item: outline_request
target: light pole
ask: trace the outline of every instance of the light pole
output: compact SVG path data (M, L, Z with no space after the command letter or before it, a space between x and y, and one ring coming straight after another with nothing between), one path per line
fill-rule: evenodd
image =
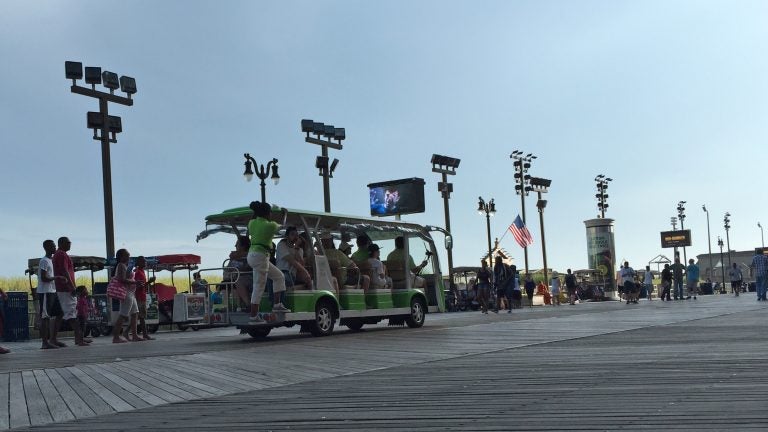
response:
M731 226L730 225L730 216L731 216L729 212L726 212L724 216L724 228L726 232L726 244L728 256L728 264L729 270L731 267L731 251L729 243L729 230Z
M713 279L713 273L712 275L713 270L712 259L711 245L710 224L709 213L705 205L702 205L702 210L706 213L707 221L708 244L709 256L709 277Z
M608 187L608 183L612 181L612 178L609 178L602 174L596 176L595 180L597 184L597 189L598 193L594 196L598 199L598 208L600 212L599 218L605 218L605 212L608 207L607 200L609 196L606 192Z
M249 183L253 179L254 173L252 166L257 169L255 173L260 180L261 194L261 201L266 203L265 192L266 178L269 177L273 180L276 186L279 182L280 178L278 172L278 165L277 167L278 160L274 158L266 164L266 168L263 164L259 165L253 157L251 157L249 153L244 153L245 160L245 169L244 176Z
M538 157L529 152L526 156L522 151L515 150L510 154L510 158L514 160L513 164L515 171L514 177L516 182L515 189L516 193L520 195L521 199L521 208L523 224L527 225L526 223L525 202L525 198L532 189L529 183L530 177L527 173L531 166L531 162ZM524 248L524 258L526 275L529 271L528 251L526 245Z
M673 231L677 230L676 229L677 223L677 217L674 217L674 216L670 218L670 220L672 227ZM675 246L673 250L674 250L674 258L679 258L679 254L677 246Z
M478 208L478 213L482 215L484 213L486 217L487 223L487 230L488 252L489 268L492 268L493 264L492 250L491 245L490 218L490 217L494 215L496 211L495 207L494 198L490 199L490 201L486 203L482 197L479 197Z
M118 77L117 73L106 71L102 72L100 67L85 67L85 83L91 85L91 89L77 85L77 81L83 78L83 64L79 62L65 61L65 77L72 80L71 92L98 99L100 112L87 112L87 127L93 130L93 139L101 142L102 162L102 170L107 258L115 257L115 249L112 196L110 143L117 143L117 134L122 132L121 118L117 116L111 116L108 112L108 102L129 106L133 105L132 95L137 92L135 78L124 76ZM109 89L109 93L96 90L96 84L100 84ZM114 91L119 88L128 96L115 95Z
M537 207L539 213L541 237L543 264L543 271L544 283L548 284L546 247L544 223L544 210L547 204L547 200L542 200L542 194L548 192L548 188L550 187L552 180L542 178L532 177L530 180L530 184L532 188L538 194Z
M761 244L763 249L765 249L764 242L764 235L763 228L760 222L758 222L757 225L760 229L761 233Z
M451 231L449 207L449 201L450 195L453 190L453 185L447 181L447 175L455 175L455 171L458 167L460 163L460 159L434 154L431 159L432 167L432 171L441 174L443 180L438 183L438 189L443 197L445 217L446 230L452 237ZM449 288L453 293L453 270L452 247L447 247L448 268L449 278Z
M307 119L302 119L301 124L302 132L306 133L305 142L320 145L322 149L321 154L316 160L316 166L319 170L319 174L323 179L324 205L324 210L327 214L331 212L330 197L330 189L329 178L333 178L333 173L339 161L335 157L329 167L328 147L338 150L343 148L341 143L346 137L345 132L345 128L337 128L332 125L327 125ZM334 138L337 142L331 142ZM314 133L315 137L309 135ZM325 139L320 138L325 136Z
M720 293L726 295L727 291L725 287L725 272L724 270L725 266L723 254L723 243L722 239L719 235L718 237L718 241L717 243L720 249L720 257L722 277L722 283ZM729 270L730 272L730 267Z
M679 201L678 206L677 204L678 217L680 221L681 229L682 230L684 230L684 220L686 217L684 204L686 204L686 201ZM686 248L687 247L683 246L684 261L684 265L687 265L688 261L687 260Z

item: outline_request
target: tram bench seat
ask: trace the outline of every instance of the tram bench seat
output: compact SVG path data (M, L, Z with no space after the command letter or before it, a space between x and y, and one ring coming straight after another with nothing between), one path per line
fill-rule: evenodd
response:
M393 288L398 289L404 289L407 287L406 278L406 270L404 262L394 261L386 261L385 265L386 265L388 273L392 280L393 284Z
M310 290L310 289L307 285L303 284L295 284L291 286L286 286L286 292L305 291Z

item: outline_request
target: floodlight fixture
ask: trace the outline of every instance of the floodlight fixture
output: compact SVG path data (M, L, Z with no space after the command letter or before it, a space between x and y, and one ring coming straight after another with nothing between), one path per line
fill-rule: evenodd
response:
M329 176L332 177L333 177L333 173L335 170L339 162L339 160L335 158L332 160L329 170Z
M109 132L114 134L123 132L122 131L122 125L121 118L122 117L109 115L108 118L108 122Z
M326 156L318 156L316 159L316 168L320 169L321 170L321 174L319 175L322 175L322 171L323 169L328 167L328 162L329 158Z
M537 202L537 208L541 211L543 211L547 204L547 200L539 199Z
M345 138L345 128L335 128L334 133L336 140L339 141L339 142L344 140Z
M97 84L101 84L102 80L101 67L85 67L85 82L94 86Z
M117 74L113 72L108 71L104 71L102 74L102 79L104 87L108 88L112 92L120 87L119 79Z
M103 114L99 112L87 112L87 128L92 129L100 129L104 126L103 119Z
M75 81L83 78L83 67L81 62L65 61L65 75L67 79L72 79L75 86Z
M313 132L314 130L314 124L313 120L306 119L302 119L301 122L301 128L302 132L304 132L308 134Z
M134 78L126 76L121 76L119 82L120 80L120 87L123 92L127 94L129 98L137 92L136 82Z
M492 198L489 203L489 211L492 217L495 214L496 210L495 206L495 202L493 198Z
M335 127L332 125L324 125L324 128L323 135L328 138L333 139L335 135Z
M278 173L277 159L273 157L272 163L273 163L272 167L272 171L271 178L276 186L278 183L279 185L280 177Z
M312 131L314 134L319 136L323 134L325 130L325 126L324 123L320 122L314 122L313 125L313 131Z

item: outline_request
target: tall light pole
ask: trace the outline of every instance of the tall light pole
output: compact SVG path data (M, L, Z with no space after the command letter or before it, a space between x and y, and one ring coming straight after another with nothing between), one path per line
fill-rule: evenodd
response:
M726 232L726 244L728 256L728 264L729 270L731 267L731 251L729 243L729 229L731 228L730 223L730 216L731 216L729 212L726 212L724 216L724 228Z
M447 181L447 175L455 175L456 171L460 163L460 159L434 154L431 159L432 167L432 171L441 174L443 180L438 183L438 189L443 197L445 217L446 230L450 235L451 231L449 205L449 201L450 195L453 190L453 185ZM449 290L453 293L453 270L452 247L447 247L449 281Z
M485 200L481 197L479 197L478 208L478 213L482 215L484 213L486 217L487 225L488 258L489 262L489 268L492 268L493 264L492 250L491 245L490 218L490 217L494 215L496 211L495 207L494 198L490 199L486 204Z
M341 143L346 137L345 132L345 128L337 128L332 125L327 125L307 119L302 119L301 124L302 132L306 133L305 142L320 145L322 149L321 156L316 157L316 166L319 170L319 174L323 179L324 205L324 210L327 214L331 212L330 196L330 187L329 178L333 178L333 173L339 161L334 158L333 162L329 164L328 147L341 151L343 147ZM309 135L314 133L315 137ZM332 142L335 138L336 142Z
M723 254L723 243L722 239L719 235L717 243L720 249L720 257L722 276L722 283L720 293L723 294L727 293L727 291L725 287L725 272L724 270L725 266ZM730 272L730 268L729 266L729 270Z
M680 221L681 229L682 230L684 230L684 221L686 217L684 204L686 204L686 201L679 201L678 206L677 204L678 217ZM687 265L688 261L687 260L686 248L687 247L683 246L684 261L684 265Z
M605 212L608 207L607 200L609 196L606 192L608 187L608 183L612 181L612 178L609 178L602 174L596 175L595 181L597 184L597 192L595 196L598 201L598 209L600 212L599 218L605 218Z
M670 218L670 220L672 227L673 231L675 231L677 226L677 217L674 217L674 216ZM673 250L674 250L674 258L679 258L679 254L677 246L675 246Z
M254 173L252 166L257 169L255 173L260 180L261 194L261 201L266 203L265 192L265 181L269 176L273 181L276 186L279 182L280 178L278 172L278 165L277 167L278 160L274 158L265 165L259 165L253 157L251 157L249 153L244 153L245 160L245 169L244 176L249 183L253 179Z
M757 225L760 229L761 233L761 244L763 249L765 249L764 242L764 235L763 228L760 222L758 222Z
M91 85L91 89L77 85L77 81L83 78L83 64L79 62L65 61L65 77L72 80L71 92L98 99L100 112L87 112L87 127L93 130L93 139L101 142L102 162L102 172L104 203L106 246L107 259L115 256L115 247L112 196L110 143L117 143L117 133L122 132L121 118L117 116L110 116L108 110L108 102L129 106L133 105L132 95L137 92L135 78L124 76L118 77L117 73L106 71L102 72L100 67L85 67L85 83ZM101 84L108 89L109 93L96 90L96 84ZM128 96L115 95L114 91L119 88Z
M513 164L515 172L514 176L516 185L515 186L515 192L521 196L521 210L523 223L527 226L526 222L525 203L525 198L532 189L529 183L530 177L527 173L531 166L531 162L538 157L531 153L525 154L522 151L516 150L510 154L510 158L514 160ZM529 271L528 250L527 245L524 249L524 258L526 275Z
M713 273L712 275L713 269L712 258L711 245L710 224L709 213L705 205L702 205L702 210L706 213L707 221L708 244L709 256L709 277L713 279Z
M547 204L547 200L542 200L542 194L548 192L548 188L550 187L552 180L542 178L533 177L529 180L533 191L537 192L538 198L537 203L537 207L539 214L541 238L543 262L543 271L544 283L548 285L547 264L547 259L545 235L544 222L544 210Z

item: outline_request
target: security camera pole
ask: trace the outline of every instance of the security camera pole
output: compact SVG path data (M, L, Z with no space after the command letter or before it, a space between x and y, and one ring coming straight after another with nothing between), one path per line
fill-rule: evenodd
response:
M447 181L447 175L455 175L455 171L460 163L460 159L434 154L431 160L433 166L432 171L442 175L442 181L438 183L438 189L441 193L444 201L446 231L451 234L451 229L449 211L449 201L450 195L453 190L453 185ZM449 280L449 290L453 291L453 270L452 247L447 249Z
M333 178L333 173L339 161L335 158L329 167L328 147L342 151L343 147L341 143L345 138L345 128L336 128L332 125L326 125L322 123L315 122L304 118L301 122L301 131L306 133L305 142L320 145L322 149L321 155L316 158L316 166L319 170L319 175L323 177L324 203L324 210L327 214L331 212L329 178ZM331 142L334 138L337 142ZM309 135L314 133L315 137ZM325 139L320 138L325 137Z
M65 65L66 78L72 80L71 92L78 94L95 98L99 100L100 112L87 112L87 127L93 130L93 139L101 142L106 241L107 258L115 257L115 248L112 199L111 172L110 143L117 143L117 133L122 132L121 117L108 115L108 101L128 106L133 106L132 95L136 93L136 83L134 78L123 76L118 79L117 73L106 71L102 72L100 67L85 67L85 84L91 84L91 88L78 86L76 81L83 78L83 63L67 61ZM109 89L109 93L96 90L96 84L102 84ZM115 95L114 91L119 88L128 96Z

